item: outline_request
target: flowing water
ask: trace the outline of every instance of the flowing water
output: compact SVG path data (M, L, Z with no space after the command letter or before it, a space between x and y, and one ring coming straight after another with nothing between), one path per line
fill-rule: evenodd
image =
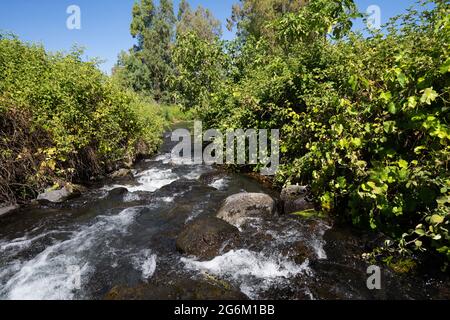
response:
M230 195L240 192L263 192L278 197L276 192L243 175L224 172L217 168L203 165L183 165L170 162L170 152L173 144L168 133L159 155L151 159L140 161L133 170L134 177L113 181L92 188L80 198L62 204L30 205L22 208L13 214L0 218L0 299L236 299L390 299L449 298L448 286L441 280L399 276L383 268L382 277L382 289L372 291L367 288L367 264L359 257L375 239L332 225L329 221L311 219L307 220L292 216L282 216L269 219L252 219L241 231L242 242L231 250L225 248L221 254L210 261L199 261L195 258L179 254L175 247L176 238L182 228L196 218L215 215L222 201Z

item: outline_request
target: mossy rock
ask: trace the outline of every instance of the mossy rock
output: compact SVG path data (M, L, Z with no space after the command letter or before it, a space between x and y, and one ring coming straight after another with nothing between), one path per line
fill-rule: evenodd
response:
M393 262L389 263L389 267L396 273L401 274L407 274L412 273L416 270L417 266L417 264L414 260L410 259L402 259L395 262Z
M323 219L327 217L325 213L321 211L318 211L314 209L310 209L301 211L295 212L290 214L307 219L318 218Z

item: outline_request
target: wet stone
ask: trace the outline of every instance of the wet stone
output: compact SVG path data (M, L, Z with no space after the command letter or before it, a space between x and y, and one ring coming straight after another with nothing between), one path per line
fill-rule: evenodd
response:
M213 172L208 172L201 175L199 179L202 183L208 184L208 185L219 179L222 179L227 177L228 176L227 172L223 171L211 171Z
M276 213L276 202L268 195L260 193L238 193L227 198L217 214L217 217L235 226L240 226L245 223L248 218L261 217L273 217Z
M40 202L61 203L68 200L73 199L80 196L85 189L81 187L69 184L66 185L66 186L58 190L49 190L37 196L37 200Z
M239 230L235 227L217 218L210 217L198 219L187 225L181 232L176 241L176 246L178 251L184 254L196 256L199 259L204 260L208 260L213 258L220 254L221 248L225 245L230 243L230 241L237 240L239 236Z
M142 284L135 287L126 287L116 286L105 296L104 300L157 300L161 299L178 300L247 300L248 298L236 288L230 284L224 281L203 280L185 279L176 279L174 280L168 280L162 283L157 281L147 284Z
M311 248L306 244L302 241L297 241L282 250L283 255L288 257L296 263L298 264L302 264L303 263L307 260L311 260L316 258L316 255L313 249Z
M309 194L308 188L304 186L299 186L295 185L293 186L289 186L284 188L281 193L280 197L283 203L284 214L288 214L307 210L314 209L314 204L309 197L308 192Z
M15 210L19 208L19 206L17 205L10 205L12 206L0 207L0 217L14 211Z

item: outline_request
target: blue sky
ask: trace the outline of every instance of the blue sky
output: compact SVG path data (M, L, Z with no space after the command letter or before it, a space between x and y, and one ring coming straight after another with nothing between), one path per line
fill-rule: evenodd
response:
M117 58L118 53L131 47L134 42L128 31L131 19L131 9L135 0L6 0L0 0L0 30L13 32L25 41L41 43L50 51L68 51L74 45L80 45L86 48L86 54L88 58L96 57L106 61L101 66L102 70L109 73ZM364 12L369 5L378 5L381 9L383 23L393 16L403 12L407 8L414 4L415 0L356 0L357 5ZM215 16L224 23L224 38L229 39L233 37L233 33L228 32L225 27L226 19L230 16L231 6L238 0L188 0L194 8L200 4L207 8L211 9ZM78 5L81 10L81 30L69 30L66 26L66 21L69 15L65 12L70 5ZM176 8L179 0L174 0Z

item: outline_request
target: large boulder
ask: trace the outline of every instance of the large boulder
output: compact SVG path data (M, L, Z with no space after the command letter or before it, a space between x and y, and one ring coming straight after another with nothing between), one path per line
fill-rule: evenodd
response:
M81 195L85 188L76 185L68 184L62 188L58 190L52 190L50 189L43 193L38 195L37 199L39 202L43 202L47 201L53 203L61 203L68 200L75 198Z
M214 217L209 217L196 220L185 227L177 238L176 245L178 251L182 253L195 256L201 260L210 260L219 255L221 250L226 243L226 242L235 241L239 236L239 230L235 227L229 224L224 221Z
M238 193L227 198L217 214L217 217L235 226L241 226L248 218L257 217L264 217L262 216L270 217L276 214L276 202L268 195L260 193Z
M314 209L315 207L313 202L308 197L309 192L307 187L303 186L294 185L290 186L284 188L281 193L280 197L283 203L284 213L287 214Z

